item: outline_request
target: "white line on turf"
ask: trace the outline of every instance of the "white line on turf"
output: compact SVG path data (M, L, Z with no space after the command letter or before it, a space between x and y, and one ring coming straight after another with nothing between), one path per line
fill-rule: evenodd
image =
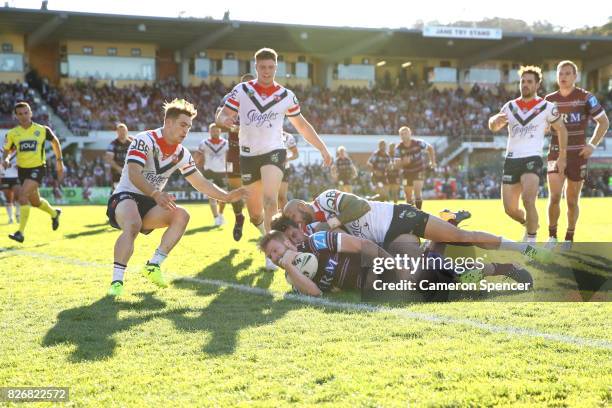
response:
M551 333L541 332L533 329L510 326L495 325L465 318L459 318L420 312L414 312L402 309L359 303L342 302L324 298L318 298L296 294L290 294L271 291L267 289L255 287L219 280L188 277L172 274L167 275L178 280L222 288L229 288L249 294L289 300L312 305L344 310L378 313L386 313L408 319L423 321L435 324L449 324L458 325L495 333L500 333L515 336L522 336L547 340L579 346L608 349L612 349L612 342L602 339L594 339ZM82 266L108 269L112 269L112 264L107 264L85 261L77 259L16 249L0 248L0 254L8 252L13 254Z

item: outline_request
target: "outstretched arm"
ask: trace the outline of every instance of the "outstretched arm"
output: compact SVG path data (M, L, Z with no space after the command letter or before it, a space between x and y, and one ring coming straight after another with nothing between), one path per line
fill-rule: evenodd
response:
M323 158L323 164L326 166L330 166L332 162L332 158L328 151L327 147L317 133L313 127L303 116L300 114L296 116L290 116L289 119L292 124L296 129L304 138L307 142L317 149L321 154Z

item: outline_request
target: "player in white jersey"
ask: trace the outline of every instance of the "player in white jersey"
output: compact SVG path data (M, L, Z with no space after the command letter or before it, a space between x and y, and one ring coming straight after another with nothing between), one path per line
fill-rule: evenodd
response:
M20 206L16 198L18 197L20 185L16 161L16 151L12 151L8 157L10 165L6 170L4 167L0 166L0 189L3 193L6 200L5 204L8 217L8 223L11 224L14 222L13 209L15 210L15 218L18 223L20 219Z
M220 188L227 188L226 180L227 176L226 169L226 157L229 146L227 139L220 137L221 133L221 128L214 123L209 125L209 130L210 138L202 140L194 154L194 159L198 168L203 168L203 176ZM224 213L225 203L221 202L217 210L217 201L209 197L209 202L216 226L224 225L223 211Z
M139 232L146 234L157 228L167 228L163 235L159 246L152 257L143 268L142 273L145 277L160 287L167 286L161 272L160 266L168 254L181 238L189 220L189 215L186 210L174 203L174 197L162 191L170 176L178 170L195 189L216 199L231 202L241 199L245 194L245 190L241 188L228 193L205 179L197 169L194 161L188 150L181 145L192 125L192 121L197 112L192 104L184 100L176 99L164 105L165 114L163 127L138 134L130 146L119 183L108 203L107 213L111 226L123 230L115 243L113 276L109 296L119 296L123 291L123 278L126 267L134 249L134 242Z
M502 181L502 196L505 212L512 218L526 227L525 241L535 242L538 228L538 216L536 206L536 202L543 165L542 154L546 129L550 126L559 134L560 153L557 162L557 166L562 174L566 166L567 131L556 106L552 103L537 96L537 91L540 85L542 76L540 68L532 66L526 66L519 69L521 98L505 103L500 112L489 119L489 128L495 133L507 125L509 135L507 145L506 156ZM524 211L519 208L519 200L522 196Z
M495 249L517 251L540 261L549 261L550 253L545 250L540 251L525 243L519 243L482 231L469 231L460 229L448 222L418 209L410 204L395 204L384 202L366 200L351 194L332 189L321 193L311 204L298 199L290 200L283 210L283 215L303 227L313 223L318 222L310 232L336 229L342 227L351 235L372 241L386 250L390 248L390 244L399 245L402 235L408 234L433 241L461 245L473 245L486 249Z
M268 48L262 48L255 53L257 80L240 83L234 87L222 110L216 115L216 121L220 126L231 127L239 116L240 126L239 134L240 152L240 162L242 181L250 193L247 204L250 220L263 234L270 229L271 218L278 212L278 197L283 175L286 151L282 141L283 124L286 116L306 141L318 149L323 157L323 165L330 166L332 159L327 148L312 126L301 114L298 100L293 92L274 82L277 65L277 52ZM266 258L266 267L271 270L275 269L274 264Z
M289 180L289 176L290 166L289 162L295 160L299 157L299 153L296 142L295 137L291 134L287 132L283 131L283 143L287 152L287 156L285 160L285 164L283 173L283 177L280 190L279 189L278 203L278 207L282 208L286 205L287 201L287 196Z

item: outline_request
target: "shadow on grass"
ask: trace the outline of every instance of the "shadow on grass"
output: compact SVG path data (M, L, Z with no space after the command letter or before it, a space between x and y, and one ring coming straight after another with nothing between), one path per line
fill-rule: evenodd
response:
M156 318L166 316L177 312L176 310L162 313L158 312L166 307L166 303L154 297L152 293L138 293L139 301L135 302L129 302L117 300L110 296L106 296L88 305L65 310L59 313L57 322L46 334L42 342L43 347L48 347L63 344L71 344L77 346L68 359L73 362L94 361L99 360L113 356L117 344L113 336L117 333L127 330ZM138 316L120 319L118 317L119 312L125 310L142 312L146 313Z
M83 232L69 234L65 234L64 237L67 239L73 239L86 236L90 236L100 234L107 232L111 232L112 230L110 226L105 227L92 230L83 231Z
M290 302L277 301L267 296L254 296L239 292L229 288L219 288L199 283L179 279L174 282L175 287L195 291L198 296L207 296L216 295L209 305L200 311L199 316L191 317L175 314L169 316L174 322L178 329L191 332L200 331L211 333L211 340L203 346L203 352L213 355L222 355L234 353L240 331L246 328L270 324L283 316L290 310L300 308L300 305ZM231 263L238 253L238 249L232 249L229 254L204 268L195 278L204 280L209 279L218 279L220 273L224 275L223 280L237 283L243 285L265 289L269 288L273 279L273 274L260 268L245 276L237 277L238 272L242 272L251 266L252 259L246 259L235 266Z
M183 234L186 236L193 235L200 232L205 232L216 229L220 229L219 228L218 226L210 225L208 226L204 226L188 230Z
M101 223L95 224L90 224L84 226L87 228L93 228L97 227L108 226L110 227L110 225L108 221L106 221Z

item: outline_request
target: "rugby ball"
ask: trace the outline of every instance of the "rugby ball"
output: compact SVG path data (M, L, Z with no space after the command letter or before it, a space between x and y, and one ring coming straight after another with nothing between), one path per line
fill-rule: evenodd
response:
M299 253L291 263L304 275L313 281L318 269L318 262L316 256L310 253Z

